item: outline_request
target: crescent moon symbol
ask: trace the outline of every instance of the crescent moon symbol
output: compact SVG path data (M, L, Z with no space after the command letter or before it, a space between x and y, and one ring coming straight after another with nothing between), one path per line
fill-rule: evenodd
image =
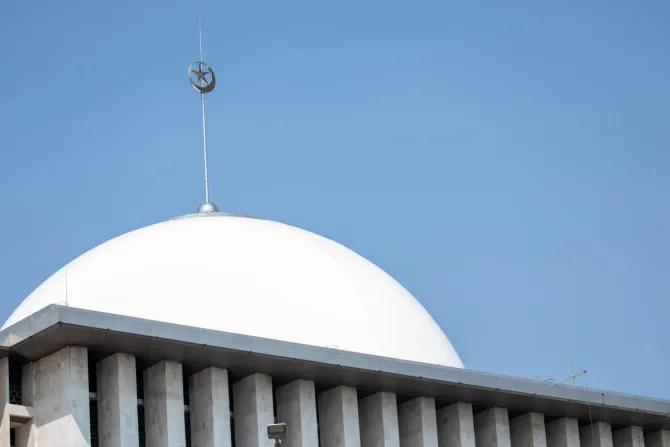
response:
M215 88L216 84L216 79L214 71L208 65L201 61L201 65L199 67L199 71L204 66L208 71L211 75L211 81L207 83L203 87L196 82L194 82L190 75L196 73L196 71L189 67L189 80L194 89L198 92L202 94L211 92Z
M194 86L198 92L203 93L208 93L212 91L215 87L216 81L215 75L213 70L210 67L209 71L211 74L212 79L209 83L204 86L200 86L196 84L194 84Z

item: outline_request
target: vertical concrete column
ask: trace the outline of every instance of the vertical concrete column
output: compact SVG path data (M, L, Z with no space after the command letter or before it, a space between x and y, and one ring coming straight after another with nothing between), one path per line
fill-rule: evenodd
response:
M231 447L230 407L228 374L227 370L214 367L210 367L190 377L189 383L190 397L191 447Z
M128 354L116 353L100 361L96 366L97 384L98 438L100 447L139 447L137 399L137 388L136 361L134 356Z
M186 447L185 427L184 390L183 385L182 364L172 361L163 361L149 368L144 371L144 410L146 447Z
M90 431L90 408L88 370L88 353L86 348L80 347L66 347L34 363L34 405L36 417L37 435L37 445L53 447L89 447L91 442Z
M500 447L511 447L510 429L509 424L508 413L506 409L495 407L476 414L474 417L474 424L476 444L479 447L487 447L491 446Z
M613 447L612 438L612 433L610 424L605 422L595 422L592 424L580 427L580 441L581 447Z
M612 434L613 447L645 447L643 428L636 426L629 426L616 430Z
M398 416L400 440L400 447L438 447L437 421L435 399L429 398L419 397L404 403L398 406Z
M475 435L473 411L470 403L458 402L442 409L437 412L438 436L438 443L439 447L475 447Z
M572 418L560 418L546 424L546 434L548 447L580 447L580 439L578 421Z
M237 382L233 386L234 423L236 447L273 447L275 442L267 438L267 425L274 423L273 395L272 378L263 374L255 373Z
M289 447L307 447L318 446L318 432L316 406L316 395L314 382L300 379L278 388L276 397L277 401L277 420L287 424L287 438L282 442L282 446Z
M339 386L318 395L317 401L318 407L320 442L320 447L361 447L357 392L355 388L344 386Z
M22 367L22 404L26 406L33 407L35 406L34 363L28 363ZM16 429L16 447L35 447L37 439L37 431L35 421L35 419L31 419Z
M378 392L359 401L359 412L361 439L361 447L399 447L399 438L398 415L396 396L394 393L386 392Z
M9 357L0 359L0 445L10 445L10 417L8 407L10 401L9 388Z
M670 447L670 431L666 430L658 430L660 431L653 432L646 435L644 439L646 447Z
M547 443L545 427L544 414L532 412L513 418L510 422L510 429L511 443L512 447L547 447Z

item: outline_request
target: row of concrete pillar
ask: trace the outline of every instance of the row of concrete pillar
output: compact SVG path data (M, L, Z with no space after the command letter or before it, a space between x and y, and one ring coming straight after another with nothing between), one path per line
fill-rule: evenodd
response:
M528 413L510 418L505 408L490 408L475 414L470 403L458 402L436 411L435 399L420 397L398 404L395 393L379 392L359 399L356 388L339 386L316 395L314 382L299 379L273 391L272 377L262 374L253 374L233 384L234 426L236 447L269 447L275 445L267 438L266 425L279 421L287 424L288 434L282 445L289 447L641 447L670 447L670 432L662 431L644 435L641 427L625 427L613 431L608 423L598 422L580 427L576 419L562 418L545 423L544 414ZM24 404L33 408L35 417L17 431L17 447L67 447L91 446L87 352L85 348L69 347L24 367L23 388ZM98 440L100 447L139 447L138 426L136 364L134 356L114 353L96 365ZM182 365L178 362L164 361L144 370L144 398L145 438L147 447L186 447L186 432ZM189 377L190 438L192 447L231 447L229 380L227 370L212 367ZM8 445L8 417L5 409L0 427L0 445ZM5 391L0 388L0 400Z

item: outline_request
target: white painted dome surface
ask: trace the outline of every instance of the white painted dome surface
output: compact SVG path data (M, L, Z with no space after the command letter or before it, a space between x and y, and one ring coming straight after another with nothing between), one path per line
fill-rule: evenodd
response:
M420 303L396 281L372 263L338 243L301 229L271 221L221 215L175 219L136 230L106 242L77 258L48 279L23 301L4 324L5 328L51 304L66 304L66 270L67 274L67 305L78 308L189 326L261 337L400 359L462 368L463 364L447 337Z

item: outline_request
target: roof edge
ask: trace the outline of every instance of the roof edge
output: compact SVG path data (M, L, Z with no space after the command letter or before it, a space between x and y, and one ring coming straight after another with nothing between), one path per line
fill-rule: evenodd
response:
M488 396L482 403L495 403L501 394L504 398L520 397L525 402L537 402L538 406L552 406L558 403L579 407L623 411L628 419L645 415L670 426L670 400L660 399L557 384L548 384L527 379L470 370L400 360L294 343L141 319L57 305L50 305L0 332L0 346L13 353L20 351L29 345L42 342L35 339L40 334L57 326L78 328L89 333L103 333L114 343L113 335L138 337L151 343L150 339L191 350L195 348L220 351L222 357L249 356L259 359L270 358L280 364L283 370L293 369L296 362L336 372L352 384L364 377L379 376L382 387L385 381L392 381L401 389L411 389L428 384L436 389L435 394L441 394L440 387L465 388L471 392L483 393Z

